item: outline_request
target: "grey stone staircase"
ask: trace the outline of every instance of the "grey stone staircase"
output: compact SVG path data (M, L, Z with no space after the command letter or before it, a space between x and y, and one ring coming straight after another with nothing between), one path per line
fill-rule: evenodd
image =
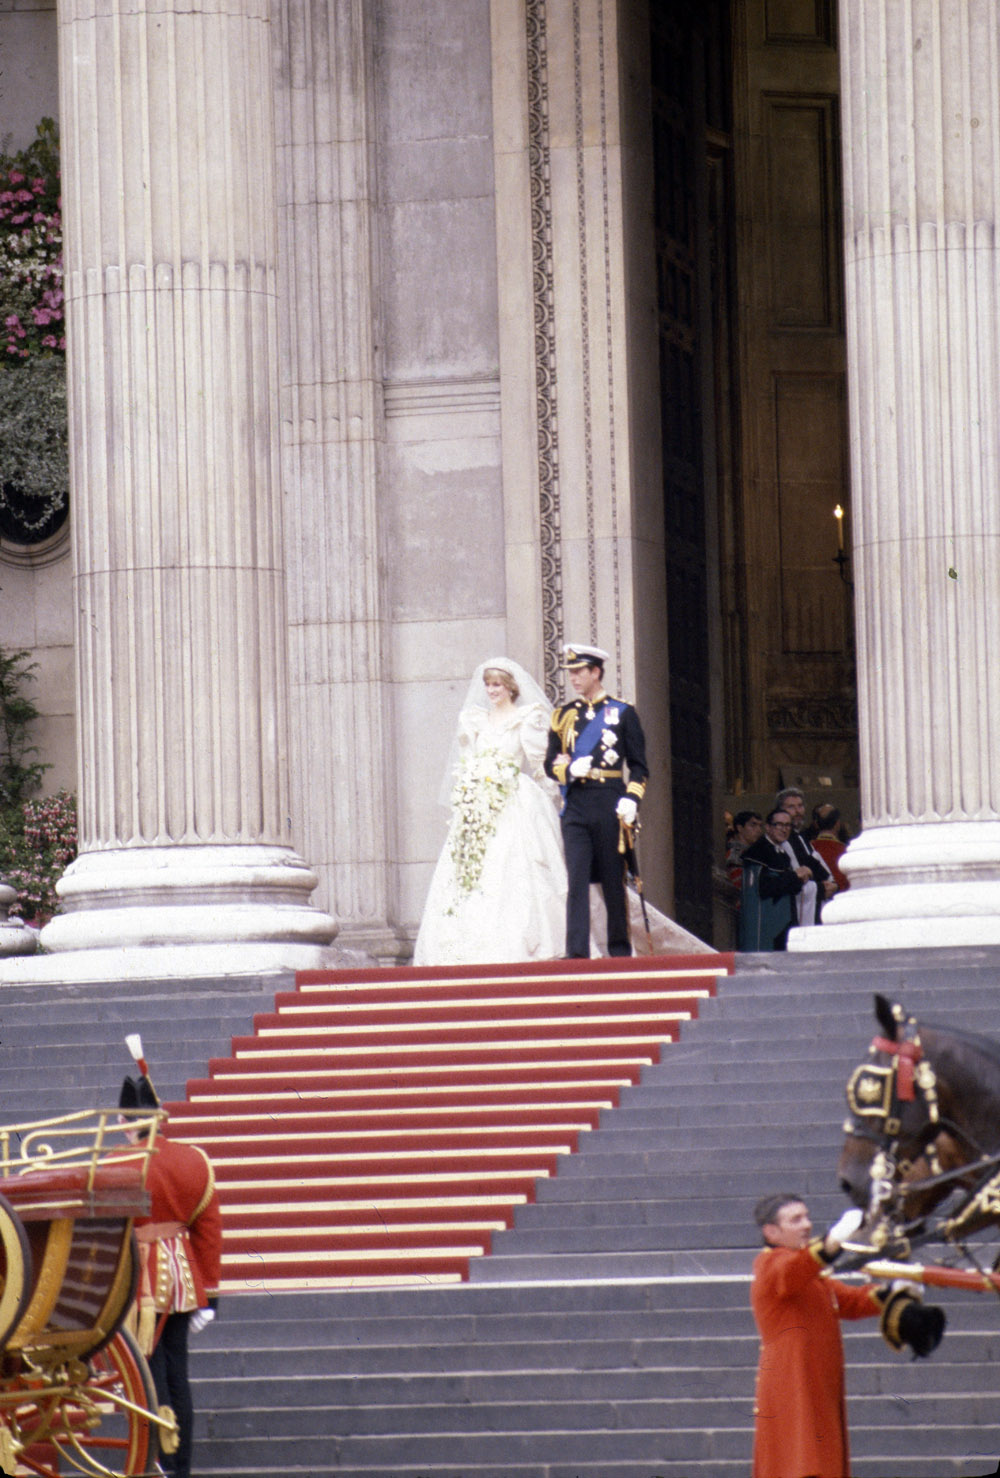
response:
M737 971L676 1042L546 1182L463 1285L276 1293L247 1292L224 1299L219 1319L192 1344L199 1426L195 1468L201 1478L638 1478L743 1478L749 1473L756 1338L748 1309L748 1276L757 1242L750 1209L768 1189L790 1187L806 1194L818 1225L844 1209L835 1181L845 1079L875 1033L870 1000L876 988L928 1017L1000 1036L1000 950L829 957L738 957ZM163 1097L179 1096L276 987L273 978L218 990L147 989L126 1000L118 993L0 991L0 1120L84 1107L116 1090L124 1069L122 1031L140 1029ZM1000 1355L1000 1306L982 1296L947 1295L950 1331L932 1360L914 1363L890 1352L871 1324L845 1327L854 1478L967 1478L996 1472L1000 1449L1000 1413L994 1367Z
M231 1300L197 1354L202 1431L197 1447L199 1475L350 1475L354 1478L709 1478L745 1478L749 1471L756 1339L748 1310L745 1277L709 1281L640 1279L624 1282L530 1283L341 1293L321 1299L299 1294ZM856 1326L846 1334L856 1478L937 1478L993 1472L996 1465L996 1400L990 1363L1000 1352L1000 1310L967 1299L949 1303L953 1330L932 1365L922 1366L894 1357L875 1332Z
M0 1123L7 1124L82 1110L117 1105L123 1076L136 1071L124 1043L125 1034L139 1031L156 1088L163 1102L184 1098L188 1080L204 1072L209 1057L229 1054L232 1036L247 1030L254 1012L271 1006L275 991L292 983L292 972L194 982L142 982L32 986L4 984L0 974Z

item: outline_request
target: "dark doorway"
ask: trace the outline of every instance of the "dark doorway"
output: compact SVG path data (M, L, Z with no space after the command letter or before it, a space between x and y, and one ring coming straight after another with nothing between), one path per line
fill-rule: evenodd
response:
M732 219L730 154L731 104L729 0L650 0L659 368L667 586L675 894L676 921L705 940L713 940L713 867L723 839L713 799L713 779L723 765L720 652L725 648L738 663L739 633L735 653L716 630L719 608L718 506L720 481L729 475L737 430L731 370L730 292ZM740 730L738 713L727 726Z

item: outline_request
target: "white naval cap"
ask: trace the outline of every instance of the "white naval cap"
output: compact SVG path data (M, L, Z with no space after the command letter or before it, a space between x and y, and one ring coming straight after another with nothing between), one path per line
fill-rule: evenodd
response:
M574 643L565 643L563 649L564 658L563 665L568 669L572 669L599 664L603 665L609 658L609 654L599 647Z

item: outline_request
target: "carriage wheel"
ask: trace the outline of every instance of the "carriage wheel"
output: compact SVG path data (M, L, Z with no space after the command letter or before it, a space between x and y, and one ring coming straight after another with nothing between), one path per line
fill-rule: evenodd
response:
M5 1412L8 1429L19 1447L17 1473L38 1475L42 1478L62 1478L66 1475L146 1475L158 1472L156 1460L159 1449L156 1424L151 1418L159 1407L150 1372L131 1335L121 1329L108 1344L77 1370L69 1368L69 1380L24 1401L13 1414Z
M32 1262L28 1239L22 1222L7 1199L0 1195L0 1348L4 1344L8 1336L18 1323L28 1303L31 1283L30 1272Z

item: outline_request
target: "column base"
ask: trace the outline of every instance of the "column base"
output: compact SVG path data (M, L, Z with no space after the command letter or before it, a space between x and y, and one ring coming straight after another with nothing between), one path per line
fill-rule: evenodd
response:
M121 849L81 854L56 885L62 909L41 932L41 947L52 952L104 949L229 945L320 949L332 943L338 926L331 916L311 907L308 901L318 878L291 849L260 845L207 845Z
M243 944L212 944L111 948L91 948L0 959L0 987L15 985L100 984L154 981L167 985L175 981L242 979L273 975L280 980L297 970L350 968L354 961L344 961L336 945L329 947L259 942Z
M788 951L923 948L1000 944L1000 821L903 824L864 831L850 846L840 864L852 883L849 891L836 895L824 908L822 926L790 931Z
M350 925L345 923L338 934L337 948L348 954L353 952L366 959L369 965L375 964L388 967L407 965L412 962L415 934L408 934L389 925Z

